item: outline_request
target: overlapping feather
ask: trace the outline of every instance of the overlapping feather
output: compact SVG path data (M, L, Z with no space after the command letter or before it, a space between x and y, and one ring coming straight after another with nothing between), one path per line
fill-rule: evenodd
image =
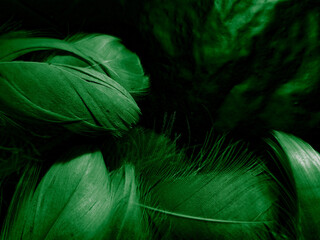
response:
M35 127L40 123L48 128L43 134L50 134L56 125L61 125L78 134L93 134L109 132L116 136L120 136L138 121L140 110L131 95L139 96L148 87L148 78L144 75L139 58L112 37L104 35L95 40L94 45L105 44L103 38L115 40L108 47L103 55L96 51L82 47L90 37L83 35L82 43L78 45L68 41L50 38L37 38L23 32L13 32L0 37L0 108L1 130L9 136L8 122L18 121L25 126ZM68 158L65 163L55 163L37 185L38 173L34 162L30 163L19 183L8 213L7 220L2 233L2 239L118 239L129 238L144 239L148 234L147 228L141 229L144 221L142 212L138 206L139 195L135 181L134 169L132 165L125 165L117 171L107 172L101 154L89 152ZM76 60L82 64L65 64L46 61L48 54L55 57L58 53ZM8 139L7 137L1 141L2 148ZM19 161L24 160L19 156Z
M271 158L269 158L268 167L270 170L270 175L274 180L276 184L278 191L278 199L277 204L280 210L278 215L276 219L280 223L278 227L280 235L278 233L276 239L300 239L301 233L299 218L299 200L297 194L297 190L292 170L290 166L290 162L286 155L284 151L276 142L269 138L266 141L271 148L271 151L267 149Z
M28 36L27 34L17 34L11 33L0 37L0 61L11 61L27 54L39 51L56 51L56 53L51 55L46 61L53 63L57 63L92 68L102 73L106 73L114 80L124 87L127 91L136 96L146 93L149 87L149 79L145 74L138 56L129 50L122 44L118 38L103 34L79 34L72 37L67 40L63 40L51 38L44 38Z
M140 206L146 209L157 233L158 239L271 239L281 235L277 216L281 210L277 205L278 188L263 163L257 158L236 144L230 145L226 149L222 149L223 139L217 141L214 145L208 144L203 150L198 157L189 161L182 152L176 149L175 144L169 141L166 137L139 129L132 131L128 137L124 140L124 144L118 144L118 154L114 153L114 157L119 161L132 162L136 165L136 169L145 183L144 203ZM149 154L144 155L145 151Z
M139 58L137 55L126 48L120 43L120 39L112 36L101 34L79 34L72 37L68 40L75 49L77 49L98 64L101 69L113 79L123 86L131 94L135 97L145 94L149 86L149 80L147 76L146 77ZM65 56L55 55L47 61L51 62L62 63L79 66L78 65L85 67L89 65L72 56Z
M288 156L290 166L285 165L283 155L279 164L284 166L285 175L290 173L292 167L300 204L302 231L295 231L294 213L290 216L291 206L283 206L282 195L286 198L296 197L286 192L290 190L269 171L262 161L238 143L232 144L224 143L224 138L219 139L214 143L208 141L198 155L191 160L187 159L183 150L178 150L175 143L165 136L139 128L131 130L124 138L117 139L115 143L104 149L105 162L100 152L82 151L54 164L36 187L35 179L38 173L28 169L22 179L15 195L3 233L2 239L44 239L292 239L316 239L318 220L318 191L319 156L310 146L299 139L276 131L275 136ZM287 216L288 226L281 222L280 215ZM277 156L281 158L280 151L272 146ZM288 199L287 204L294 204L294 199ZM30 185L24 184L26 179L30 179ZM283 229L284 225L293 229Z
M120 44L118 39L107 35L82 35L80 40L76 37L77 41L73 42L50 38L39 38L13 32L0 37L1 110L8 116L14 119L33 121L37 120L52 123L59 123L77 133L84 134L109 131L114 135L118 136L136 123L140 112L131 94L136 96L144 92L148 87L148 78L144 74L139 58ZM41 55L35 59L49 62L30 62L16 61L22 59L31 54L35 55L44 50L52 53L49 59ZM64 61L56 61L62 56L58 55L62 53L65 58L71 58L72 64Z
M67 67L45 63L27 62L16 62L0 62L0 94L1 110L11 116L19 119L44 121L52 123L59 123L75 132L82 133L105 130L109 131L118 136L120 132L126 130L138 120L139 110L135 102L129 94L118 84L107 76L86 70L83 71Z
M45 175L36 187L33 181L26 185L32 188L25 192L24 187L18 189L11 205L6 226L3 232L2 239L31 239L35 240L52 239L144 239L148 236L148 230L145 226L143 213L137 204L139 200L139 194L136 183L133 165L124 165L121 169L111 172L107 171L102 155L99 151L82 151L78 150L67 158L54 164ZM37 179L36 175L28 170L26 174ZM20 185L26 183L26 178L22 178Z
M86 56L86 55L77 49L72 45L62 40L51 38L35 38L31 36L27 37L19 34L16 35L12 33L8 34L9 35L0 36L0 61L3 62L13 61L22 56L34 52L48 50L59 50L77 56L77 57L94 65L94 61Z
M292 169L294 180L296 185L300 211L300 220L299 222L303 239L320 239L320 228L319 230L320 222L320 157L319 153L312 148L309 144L298 138L292 135L281 132L274 131L274 135L287 155L290 164L287 167ZM282 161L284 160L280 159L278 160Z

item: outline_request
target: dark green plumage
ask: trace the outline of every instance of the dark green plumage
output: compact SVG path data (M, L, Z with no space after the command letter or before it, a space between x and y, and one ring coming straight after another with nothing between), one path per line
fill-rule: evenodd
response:
M116 135L127 129L138 120L139 109L130 95L116 82L104 75L84 69L83 71L65 66L45 63L25 62L14 62L0 62L1 86L1 110L13 118L22 119L32 122L32 120L46 122L53 124L60 124L73 131L80 134L93 133L101 131L109 131Z
M118 136L138 121L139 109L130 94L138 97L148 89L149 78L145 76L138 57L123 46L116 38L102 34L74 36L75 42L49 38L38 38L17 33L4 34L0 39L0 53L1 91L1 109L6 115L15 119L23 119L30 122L37 121L61 124L72 131L81 134L87 134L102 131L109 131L114 135ZM13 61L27 54L36 54L40 51L53 51L48 60L44 57L43 62L35 62ZM62 61L62 56L56 54L64 53ZM70 58L71 62L65 60Z
M12 236L16 233L41 238L48 229L48 238L143 239L318 239L319 165L318 154L312 147L319 150L319 107L316 103L319 99L319 4L312 0L291 1L183 0L164 1L154 0L128 1L72 0L67 3L61 0L46 1L2 0L0 4L0 23L6 22L0 32L9 32L0 37L0 180L3 205L1 210L6 209L11 199L9 188L13 189L20 178L3 233ZM218 139L214 144L203 140L211 127L218 133L230 132L227 138L233 138L249 143L242 146ZM160 131L163 116L175 112L176 119L172 129L180 136L173 141ZM14 24L33 31L10 32ZM78 156L60 157L74 147ZM47 200L38 196L47 192L51 197ZM101 150L83 152L89 146ZM137 125L141 108L142 115L141 127ZM285 131L303 138L306 142L297 137L278 131ZM61 202L72 202L65 209ZM77 189L74 183L83 178ZM151 78L151 89L145 73ZM38 231L29 231L29 225ZM270 131L277 130L272 138ZM147 130L142 127L152 128L156 131ZM76 197L79 192L84 198Z

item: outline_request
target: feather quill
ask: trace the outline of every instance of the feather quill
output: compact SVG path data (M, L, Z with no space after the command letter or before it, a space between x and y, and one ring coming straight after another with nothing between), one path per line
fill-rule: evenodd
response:
M5 229L2 239L31 239L35 240L39 239L67 239L145 239L148 235L148 228L145 227L144 222L143 213L136 204L139 200L139 194L136 183L134 167L131 165L125 165L117 171L109 172L107 170L101 152L97 151L93 152L77 151L65 159L54 164L42 179L37 187L26 193L21 195L21 199L15 199L17 203L23 202L20 208L17 208L15 214L11 214L14 218L11 225Z
M297 189L300 211L300 219L301 233L304 239L320 239L320 228L319 230L320 222L320 157L319 153L312 148L309 144L298 138L292 135L281 132L274 131L274 135L286 153L290 163Z
M108 77L93 70L80 69L72 68L65 66L46 63L30 62L0 62L0 111L2 111L12 118L17 118L31 121L35 120L61 124L72 131L82 134L86 134L96 131L111 131L114 135L119 136L124 131L137 122L140 111L134 100L128 92L116 82Z

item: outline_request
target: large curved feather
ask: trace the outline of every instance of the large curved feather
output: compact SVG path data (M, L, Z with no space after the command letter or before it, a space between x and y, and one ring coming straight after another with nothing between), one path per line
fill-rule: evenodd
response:
M83 134L87 134L94 131L110 131L117 136L127 129L138 120L139 109L130 94L116 82L104 75L93 71L76 69L63 66L46 63L28 62L0 62L0 110L12 117L32 121L36 120L46 122L61 124L72 131Z
M281 132L274 131L274 135L284 150L288 157L296 185L301 217L300 221L301 227L301 233L305 239L320 239L320 228L319 230L320 222L320 157L319 153L312 148L309 144L298 138L292 135Z

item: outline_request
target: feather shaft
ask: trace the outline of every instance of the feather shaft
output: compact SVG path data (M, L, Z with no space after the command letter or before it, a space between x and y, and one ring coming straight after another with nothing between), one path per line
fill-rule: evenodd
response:
M216 219L199 217L195 216L191 216L184 214L182 214L175 212L164 210L152 207L142 204L137 204L137 205L146 209L154 211L160 213L173 216L176 217L184 218L186 219L199 221L206 222L218 223L233 224L265 224L275 222L273 221L240 221L230 220Z

